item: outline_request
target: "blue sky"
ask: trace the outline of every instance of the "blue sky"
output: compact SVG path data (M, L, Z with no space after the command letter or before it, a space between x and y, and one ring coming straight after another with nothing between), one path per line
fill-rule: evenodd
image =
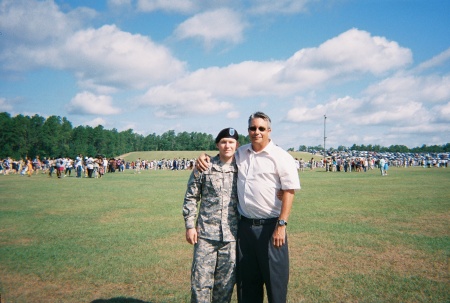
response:
M107 129L128 130L144 135L152 133L161 134L169 130L208 133L214 136L224 127L234 127L241 133L246 133L248 115L256 111L263 111L272 118L272 140L283 148L323 145L325 114L327 147L349 146L356 144L405 145L410 147L450 143L450 8L450 1L442 0L252 0L246 1L224 0L210 1L188 0L77 0L0 0L0 112L7 112L14 116L18 114L67 117L74 127L79 125L102 126Z

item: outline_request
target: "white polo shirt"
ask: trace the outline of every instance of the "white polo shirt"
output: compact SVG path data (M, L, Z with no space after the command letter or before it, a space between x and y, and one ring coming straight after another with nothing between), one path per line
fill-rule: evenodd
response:
M295 190L300 189L300 181L294 159L289 153L274 144L272 139L267 146L261 151L257 153L253 150L251 144L241 146L236 152L235 156L238 169L238 179L237 186L239 202L238 205L238 210L240 214L248 218L259 219L276 218L280 216L282 202L275 196L280 189L287 190Z

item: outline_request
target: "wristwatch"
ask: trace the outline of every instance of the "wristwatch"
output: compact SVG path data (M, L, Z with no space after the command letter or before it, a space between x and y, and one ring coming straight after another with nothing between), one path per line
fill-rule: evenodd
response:
M287 226L287 222L285 220L281 219L277 221L278 225L281 226Z

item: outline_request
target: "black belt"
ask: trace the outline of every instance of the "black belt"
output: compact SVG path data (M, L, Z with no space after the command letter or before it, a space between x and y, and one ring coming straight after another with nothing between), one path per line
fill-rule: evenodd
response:
M261 225L270 224L274 223L278 221L278 218L259 219L252 219L242 216L240 216L240 220L251 224L257 226Z

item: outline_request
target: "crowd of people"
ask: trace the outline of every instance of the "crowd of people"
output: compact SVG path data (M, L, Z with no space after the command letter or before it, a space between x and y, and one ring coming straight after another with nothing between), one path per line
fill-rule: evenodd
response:
M83 157L81 154L74 158L66 157L49 158L45 157L42 159L38 156L33 159L14 159L7 157L1 161L0 170L0 174L6 175L13 174L18 174L30 177L39 173L46 174L50 177L56 176L58 178L69 177L74 176L79 178L83 177L92 178L102 178L105 173L118 172L122 172L126 169L131 169L138 173L144 170L186 170L194 168L195 160L183 158L152 160L141 160L140 158L135 161L126 161L121 158L107 158L102 155L98 155L95 157Z
M138 159L134 161L126 161L120 158L107 158L102 155L98 155L95 157L84 157L80 155L74 158L67 157L49 158L44 157L42 160L39 156L32 159L14 159L7 157L1 161L0 170L0 174L6 175L11 174L17 174L30 177L39 173L48 174L51 178L54 174L59 178L68 176L72 176L72 171L74 171L73 175L78 177L101 178L105 173L116 172L122 172L126 169L131 169L138 173L144 170L192 170L195 164L195 159L191 159L181 158L152 160ZM371 170L380 168L380 161L382 158L389 167L448 167L448 157L437 156L433 157L423 154L390 156L374 153L367 153L363 155L349 155L349 152L335 152L327 157L319 160L313 157L311 159L295 158L296 167L298 171L302 172L306 170L323 169L330 172L364 172Z
M325 168L325 171L334 172L365 172L368 170L372 170L379 165L379 160L372 158L357 157L355 158L338 158L333 157L317 160L312 158L307 162L303 161L302 159L298 160L296 159L297 168L301 171L304 171L306 167L311 170L318 168Z
M195 164L195 159L178 158L170 159L165 159L165 158L158 160L141 160L139 157L136 161L128 162L125 165L126 169L132 169L140 171L141 169L148 170L189 170L193 168Z
M40 173L47 174L51 177L55 174L59 178L68 176L72 176L72 170L75 171L74 175L95 178L100 178L106 173L118 171L122 172L126 169L130 169L134 170L138 173L143 170L189 170L193 168L196 160L192 159L181 158L152 160L138 159L135 161L126 161L120 158L107 158L102 155L98 155L95 157L83 157L79 155L74 159L69 157L47 158L40 159L38 156L33 159L11 159L9 156L1 161L0 170L0 174L17 174L29 176ZM401 155L397 157L387 156L374 153L368 153L363 156L352 156L345 152L337 152L319 160L312 157L311 159L295 158L297 170L301 172L306 170L323 169L332 172L365 172L379 167L381 158L390 167L448 167L448 157L431 157L426 155L420 154L409 156ZM80 175L77 174L80 169Z
M303 171L306 169L313 170L319 168L325 168L326 171L335 172L365 172L376 168L380 168L380 161L391 167L429 167L448 167L448 157L430 157L423 155L418 155L411 157L387 157L389 156L373 153L369 153L363 156L349 156L345 154L336 153L320 160L313 158L309 160L295 159L298 171Z
M27 175L29 177L39 174L39 173L46 174L50 177L56 176L60 178L68 176L72 176L72 171L74 171L73 175L77 177L101 178L107 170L109 164L107 159L100 156L94 157L85 157L84 160L80 154L75 159L68 157L46 158L45 156L42 160L38 155L33 159L13 159L9 157L3 159L0 168L0 173L4 175L13 174L19 174L23 176Z

